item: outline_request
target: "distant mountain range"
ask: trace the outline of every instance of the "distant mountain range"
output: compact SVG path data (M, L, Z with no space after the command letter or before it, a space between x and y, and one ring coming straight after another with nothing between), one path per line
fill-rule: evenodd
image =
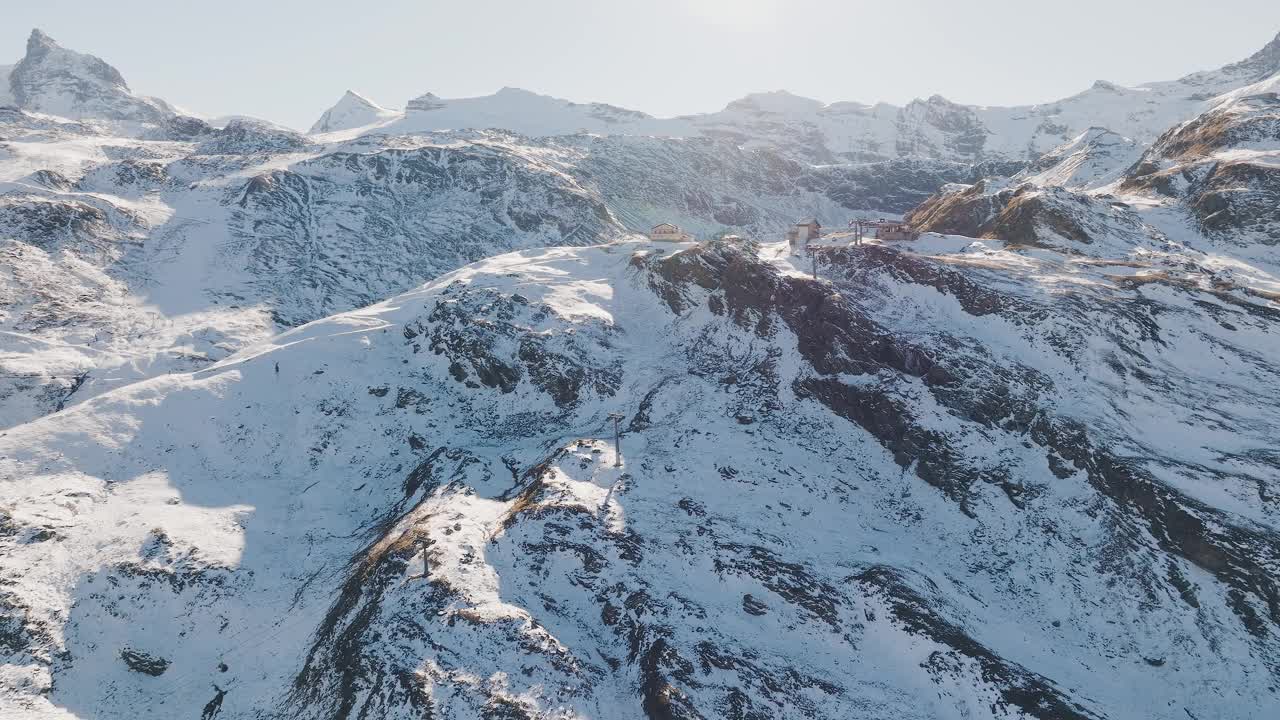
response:
M311 133L346 131L398 133L471 128L499 128L534 137L584 132L611 135L648 135L666 137L704 137L730 140L745 148L770 148L812 163L862 162L911 157L967 162L990 160L1029 162L1096 125L1141 143L1150 143L1171 124L1208 108L1207 103L1222 93L1266 79L1280 71L1280 41L1279 37L1248 58L1213 71L1197 72L1177 80L1148 83L1131 89L1100 80L1082 93L1051 103L1009 107L987 107L958 104L937 95L901 106L839 102L828 105L782 91L750 95L730 103L720 112L664 119L600 103L579 104L509 87L489 96L445 100L429 93L409 101L404 111L389 111L354 93L349 92L313 126Z

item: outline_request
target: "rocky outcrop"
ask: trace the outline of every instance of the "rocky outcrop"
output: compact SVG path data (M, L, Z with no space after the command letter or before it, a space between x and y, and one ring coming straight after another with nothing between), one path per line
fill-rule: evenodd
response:
M140 673L156 677L163 675L170 665L169 661L163 658L151 655L145 652L129 648L125 648L120 652L121 658L130 669Z
M1214 108L1164 134L1128 173L1121 188L1129 191L1152 193L1182 200L1199 221L1204 230L1220 239L1275 244L1275 229L1280 226L1280 172L1274 162L1275 148L1280 146L1280 100L1271 84L1263 83L1263 87L1249 88L1222 99Z
M243 119L234 119L225 126L197 145L195 149L195 155L226 155L249 156L303 151L311 144L302 134L274 126L268 123Z
M904 215L904 220L919 231L961 235L971 237L982 237L992 222L1007 206L1015 190L1007 188L988 189L988 181L980 181L971 185L946 188L927 199Z
M447 360L449 376L470 388L491 387L510 394L526 382L548 395L558 409L572 410L589 394L602 398L616 394L621 378L621 367L616 363L603 362L594 352L596 345L611 345L610 337L620 332L617 328L598 322L573 322L565 332L558 328L568 322L547 305L532 305L521 295L472 290L459 284L447 288L425 319L406 326L403 334L415 353L428 351Z

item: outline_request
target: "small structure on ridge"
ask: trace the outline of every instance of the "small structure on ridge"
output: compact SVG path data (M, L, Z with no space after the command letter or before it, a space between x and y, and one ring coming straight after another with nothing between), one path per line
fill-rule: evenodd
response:
M798 255L804 253L808 247L809 242L819 238L821 234L821 225L815 218L798 222L787 232L785 238L789 245L792 255Z
M875 230L875 239L890 241L913 241L919 238L920 233L914 229L906 222L881 219L870 224Z
M652 227L649 233L649 237L651 241L674 242L688 242L695 239L692 235L683 231L680 227L670 223L661 223Z

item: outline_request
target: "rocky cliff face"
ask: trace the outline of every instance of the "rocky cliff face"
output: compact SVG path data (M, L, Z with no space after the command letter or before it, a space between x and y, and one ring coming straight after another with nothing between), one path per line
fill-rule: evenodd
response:
M1143 144L1100 127L1092 127L1072 140L1052 150L1028 165L1023 171L1014 176L1015 180L1030 182L1036 185L1088 190L1105 187L1119 179L1137 162L1146 148Z

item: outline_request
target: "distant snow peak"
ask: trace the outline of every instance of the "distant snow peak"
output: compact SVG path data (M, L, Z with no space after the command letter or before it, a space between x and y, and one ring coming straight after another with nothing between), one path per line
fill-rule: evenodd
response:
M749 94L728 104L725 108L725 112L740 111L761 112L779 114L799 114L816 112L826 106L820 101L800 96L782 89L774 91Z
M15 105L25 110L61 116L74 119L94 119L116 122L157 124L177 114L169 105L159 100L134 95L118 70L97 57L63 48L41 30L35 28L28 39L26 56L9 73L9 88Z
M60 47L53 38L38 28L34 28L28 38L26 52L28 57L37 56L41 54Z
M363 127L397 117L399 113L381 106L367 97L352 90L347 90L339 101L324 113L321 117L310 129L311 134L332 132Z

